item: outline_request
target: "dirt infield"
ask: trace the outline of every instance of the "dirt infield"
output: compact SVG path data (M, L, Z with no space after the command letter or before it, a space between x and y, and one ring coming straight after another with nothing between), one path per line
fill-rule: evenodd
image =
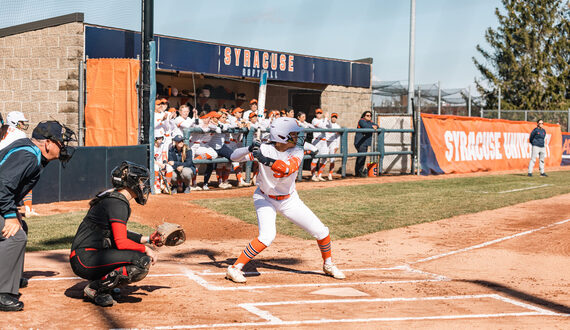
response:
M322 274L320 253L315 242L278 235L273 244L246 267L247 284L240 285L224 280L225 269L257 233L256 227L203 208L186 206L194 199L243 196L252 194L254 188L225 190L170 196L153 196L146 207L134 207L134 220L151 225L159 224L163 219L183 224L190 232L190 241L176 248L161 248L159 261L146 279L125 289L116 306L109 308L97 307L82 299L83 280L76 279L67 262L67 251L34 252L26 254L25 275L31 279L29 287L21 289L24 312L3 314L2 328L197 328L208 327L245 328L402 328L570 328L570 283L567 278L570 273L570 194L499 209L401 228L333 242L333 256L348 278L340 282ZM43 215L87 208L87 203L79 202L37 205L36 210ZM415 180L419 178L409 176L343 180L333 182L339 185ZM298 184L299 190L330 186L330 182Z

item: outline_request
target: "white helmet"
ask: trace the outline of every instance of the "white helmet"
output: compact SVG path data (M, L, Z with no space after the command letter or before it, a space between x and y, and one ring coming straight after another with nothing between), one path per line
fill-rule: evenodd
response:
M23 113L19 111L13 111L7 114L7 123L9 126L16 127L18 126L19 122L24 122L25 124L23 125L27 126L28 119L26 119Z
M299 124L296 119L287 117L281 117L274 120L270 127L270 140L274 142L285 143L291 142L295 142L289 133L295 132L299 132L303 129Z
M165 134L164 136L164 129L160 128L159 129L155 129L154 134L154 136L155 140L160 138L164 138Z

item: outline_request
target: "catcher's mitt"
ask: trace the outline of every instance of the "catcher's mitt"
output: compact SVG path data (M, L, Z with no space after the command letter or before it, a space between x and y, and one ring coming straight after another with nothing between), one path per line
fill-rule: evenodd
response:
M150 235L150 239L152 243L157 246L161 246L163 245L170 246L174 246L182 244L186 239L185 231L180 225L172 223L164 222L163 224L159 225L154 233Z

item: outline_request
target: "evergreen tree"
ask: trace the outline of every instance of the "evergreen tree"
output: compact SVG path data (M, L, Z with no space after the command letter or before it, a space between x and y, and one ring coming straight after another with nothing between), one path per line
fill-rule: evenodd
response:
M485 34L485 38L490 47L485 48L478 44L476 48L485 61L480 61L473 57L473 62L482 75L483 81L475 80L476 85L484 100L486 108L498 109L498 89L501 88L501 109L541 110L566 109L570 106L570 54L570 12L570 5L567 0L501 0L505 10L494 9L500 25L496 30L489 28Z

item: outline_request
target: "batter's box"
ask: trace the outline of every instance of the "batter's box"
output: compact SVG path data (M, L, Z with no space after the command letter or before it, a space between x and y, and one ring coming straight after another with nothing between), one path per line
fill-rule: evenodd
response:
M317 271L306 272L302 271L273 271L249 273L245 273L248 283L244 284L236 284L225 279L225 272L210 272L206 271L198 272L188 269L184 269L186 276L190 279L209 290L220 291L227 290L232 291L237 290L270 289L292 287L313 287L336 286L365 285L375 285L405 283L433 282L446 281L450 279L443 276L414 269L408 265L385 268L372 268L342 269L347 276L346 280L336 280L326 276L314 276L320 273ZM258 278L256 274L264 279L257 282L270 283L274 283L269 285L259 284L255 283Z
M374 298L315 300L249 303L240 304L239 306L255 314L269 323L278 325L297 324L317 324L324 323L398 321L417 320L484 318L515 316L560 315L553 312L495 294L484 294L480 295L441 296L433 297L391 298Z

